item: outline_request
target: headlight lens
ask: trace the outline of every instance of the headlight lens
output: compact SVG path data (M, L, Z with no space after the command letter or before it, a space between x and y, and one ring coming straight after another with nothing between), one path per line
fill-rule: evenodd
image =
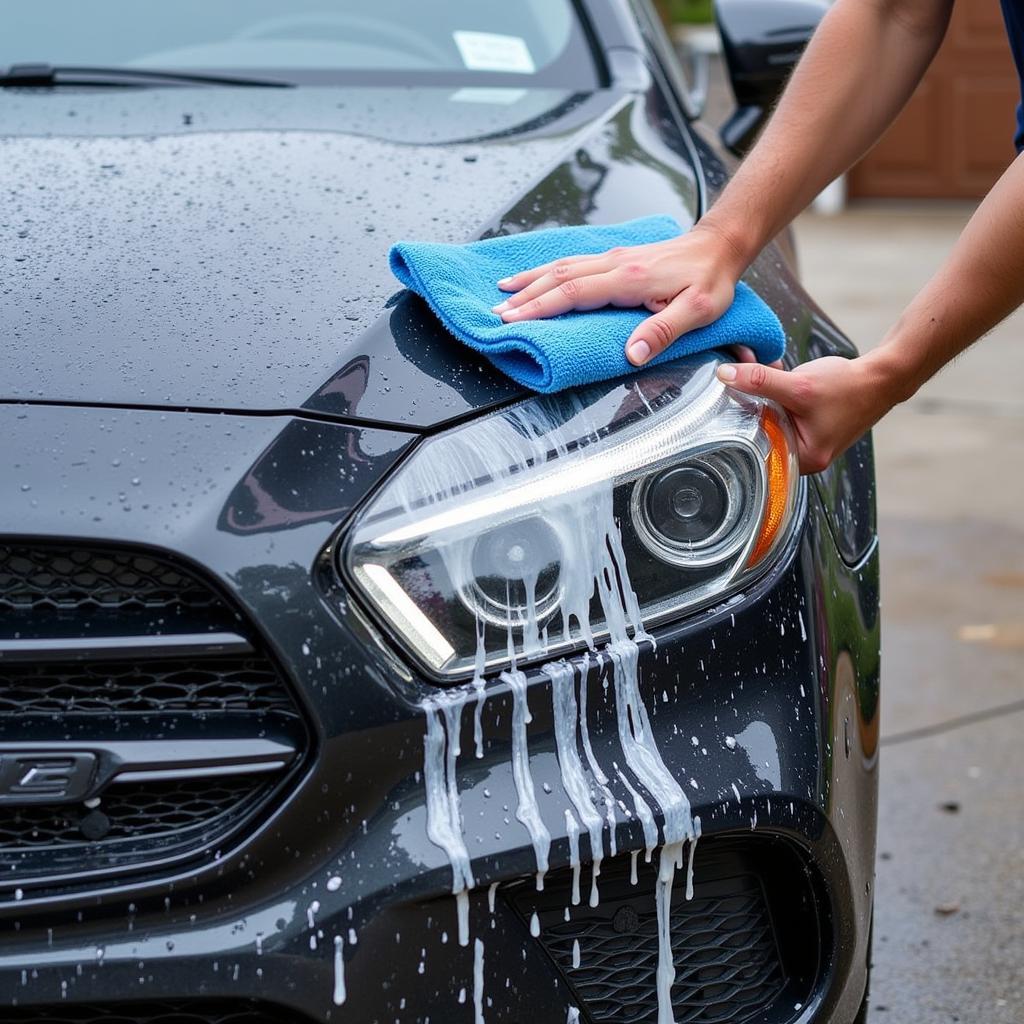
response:
M794 523L799 483L792 431L784 413L772 404L725 389L714 374L721 357L706 356L656 367L629 378L556 395L536 397L426 440L357 517L341 555L343 570L415 658L434 676L455 677L497 669L514 658L549 657L594 642L609 630L607 617L628 608L634 629L717 599L749 578L786 539ZM602 596L617 589L625 603Z

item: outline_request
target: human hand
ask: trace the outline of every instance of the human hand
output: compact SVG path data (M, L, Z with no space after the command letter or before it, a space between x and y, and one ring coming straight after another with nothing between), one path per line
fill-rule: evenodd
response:
M785 408L789 414L797 436L800 471L805 474L822 471L855 442L893 407L902 397L891 379L869 355L853 359L831 356L816 359L788 371L751 362L721 364L717 371L719 379L736 390L772 399Z
M608 305L623 307L646 307L654 314L639 325L626 342L627 359L639 367L661 352L684 333L706 325L719 318L732 303L736 282L744 268L742 258L726 237L714 229L698 223L688 234L667 241L611 249L605 253L567 258L527 270L497 283L502 290L515 293L493 309L506 323L556 316L572 310L589 310Z

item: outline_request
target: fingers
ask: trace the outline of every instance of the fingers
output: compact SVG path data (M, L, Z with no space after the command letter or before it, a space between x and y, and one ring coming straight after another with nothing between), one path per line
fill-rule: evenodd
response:
M556 273L558 267L573 267L597 260L605 259L609 254L603 253L578 256L556 261L523 271L507 278L499 280L497 284L500 290L510 292L517 292L527 287L546 274Z
M758 362L758 358L756 354L752 349L745 345L728 346L727 351L731 352L737 362L744 363L754 363ZM781 359L774 361L768 365L772 367L782 369L784 364Z
M649 317L638 326L626 343L626 357L635 366L641 366L662 352L682 334L708 324L717 318L718 313L704 296L688 289L677 296L660 312Z
M563 262L550 265L549 269L509 298L493 308L493 313L503 314L507 311L519 308L551 291L583 276L590 276L609 271L612 265L610 259L602 255L573 263ZM568 290L571 294L571 285Z
M804 412L807 406L807 393L806 382L800 375L774 367L765 366L759 363L745 363L733 364L727 363L718 367L717 374L720 380L737 390L747 393L759 395L776 401L786 409L797 412Z
M758 361L756 355L752 349L745 345L732 345L728 349L733 355L736 361L742 363L753 363Z
M557 316L572 310L591 310L607 305L611 300L616 285L611 272L570 279L518 307L504 310L500 315L505 322L516 322Z

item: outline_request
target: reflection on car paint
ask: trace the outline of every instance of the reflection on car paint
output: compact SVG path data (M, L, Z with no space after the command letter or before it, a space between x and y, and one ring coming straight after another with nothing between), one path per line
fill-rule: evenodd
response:
M762 721L753 721L735 736L735 743L745 751L756 776L763 781L767 782L776 790L781 787L781 771L777 741L769 725Z

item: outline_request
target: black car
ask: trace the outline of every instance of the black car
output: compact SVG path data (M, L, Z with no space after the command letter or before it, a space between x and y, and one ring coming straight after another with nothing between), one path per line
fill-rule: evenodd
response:
M389 275L386 250L398 237L449 241L667 212L689 227L723 184L731 156L699 118L694 91L646 0L299 0L131 1L44 0L5 7L0 35L0 325L0 900L0 1024L315 1024L321 1022L850 1023L866 1006L876 815L879 660L878 569L870 438L813 479L797 476L791 428L782 410L723 388L713 353L556 396L531 397L448 336L426 306ZM721 138L741 152L814 22L808 4L731 0L719 12L740 108ZM786 238L764 252L746 276L786 327L789 364L854 349L801 289Z

